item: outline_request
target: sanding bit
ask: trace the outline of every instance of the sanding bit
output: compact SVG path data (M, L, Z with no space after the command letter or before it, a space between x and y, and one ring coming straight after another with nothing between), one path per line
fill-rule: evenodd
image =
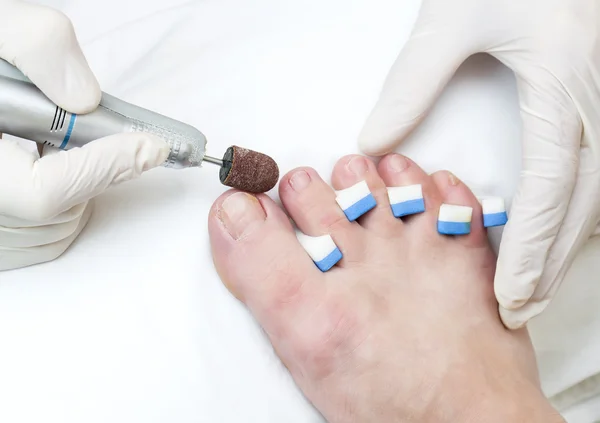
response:
M205 161L220 166L220 179L221 183L227 186L251 193L263 193L269 191L277 184L279 177L279 170L277 165L272 158L264 154L236 146L231 146L226 151L222 160L205 155L203 159Z
M163 167L179 169L202 166L203 161L221 166L219 174L220 180L224 185L253 193L267 192L275 186L279 178L279 170L274 160L267 155L235 146L229 147L221 160L205 155L207 140L203 133L191 126L103 93L100 105L93 112L82 115L71 114L53 103L26 77L16 68L0 58L0 132L65 150L80 147L88 143L114 134L126 132L142 132L154 134L166 141L170 148L170 153Z

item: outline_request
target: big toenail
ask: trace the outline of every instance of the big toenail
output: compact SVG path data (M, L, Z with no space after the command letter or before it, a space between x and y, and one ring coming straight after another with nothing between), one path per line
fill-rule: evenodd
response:
M351 173L352 173L356 176L361 177L367 172L368 168L367 160L362 157L354 157L349 161L347 166Z
M266 215L259 201L253 196L242 192L238 192L231 195L224 200L218 214L219 218L233 239L237 240L249 234L261 223L266 219Z
M310 176L305 170L301 170L294 173L289 180L289 182L294 191L299 192L303 190L310 184L311 180Z
M460 180L452 173L451 172L447 172L448 176L448 179L451 186L457 186L460 182Z
M392 155L389 161L389 165L391 170L398 173L404 171L408 166L408 162L405 157L404 157L400 155Z

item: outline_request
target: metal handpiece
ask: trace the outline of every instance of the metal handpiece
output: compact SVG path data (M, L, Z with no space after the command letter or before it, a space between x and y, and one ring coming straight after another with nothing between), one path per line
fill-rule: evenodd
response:
M169 144L171 152L164 166L174 168L183 168L200 166L203 160L210 159L205 154L207 140L203 134L194 127L123 101L103 92L99 107L93 112L83 115L74 115L55 105L21 73L11 65L0 59L0 133L6 133L18 137L67 150L73 148L82 146L97 139L123 132L144 132L158 135Z

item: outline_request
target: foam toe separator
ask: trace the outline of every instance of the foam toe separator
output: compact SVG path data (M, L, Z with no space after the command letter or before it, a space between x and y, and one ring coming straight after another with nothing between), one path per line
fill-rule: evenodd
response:
M422 189L422 185L418 185L414 185L399 187L391 187L387 188L389 198L393 214L398 218L425 212L425 204Z
M466 235L470 233L471 229L471 224L473 209L470 207L454 205L442 204L440 208L438 220L438 233L446 235Z
M366 182L362 181L352 187L336 192L336 201L345 214L349 221L354 221L372 209L376 206L376 201L369 188Z
M508 217L505 205L504 199L499 197L492 197L488 198L481 199L482 208L483 212L483 217L484 227L488 228L506 225L508 221Z
M308 236L297 230L296 231L297 239L316 265L322 272L326 272L336 265L341 260L343 256L340 250L336 245L330 235L325 235L317 237Z

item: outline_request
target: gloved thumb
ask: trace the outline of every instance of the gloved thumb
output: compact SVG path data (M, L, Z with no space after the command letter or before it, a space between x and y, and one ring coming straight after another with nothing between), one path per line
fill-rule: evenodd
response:
M365 123L358 140L360 150L365 154L373 156L381 156L393 151L412 130L421 122L458 68L473 51L469 48L470 40L460 36L464 31L453 30L444 22L438 22L429 16L421 15L410 37L388 75L378 102Z
M0 142L0 156L9 161L0 173L11 172L6 175L20 182L13 184L4 184L2 196L11 200L6 202L0 201L1 209L3 213L31 221L46 221L78 204L85 202L100 194L110 186L136 178L144 172L165 163L170 151L168 144L154 135L141 133L123 133L96 140L80 148L48 154L37 161L35 155L24 150L14 142Z
M93 111L99 104L101 97L100 87L85 58L77 40L73 26L68 17L56 10L42 6L14 0L15 1L0 1L0 57L16 67L40 89L52 102L71 113L81 114Z

